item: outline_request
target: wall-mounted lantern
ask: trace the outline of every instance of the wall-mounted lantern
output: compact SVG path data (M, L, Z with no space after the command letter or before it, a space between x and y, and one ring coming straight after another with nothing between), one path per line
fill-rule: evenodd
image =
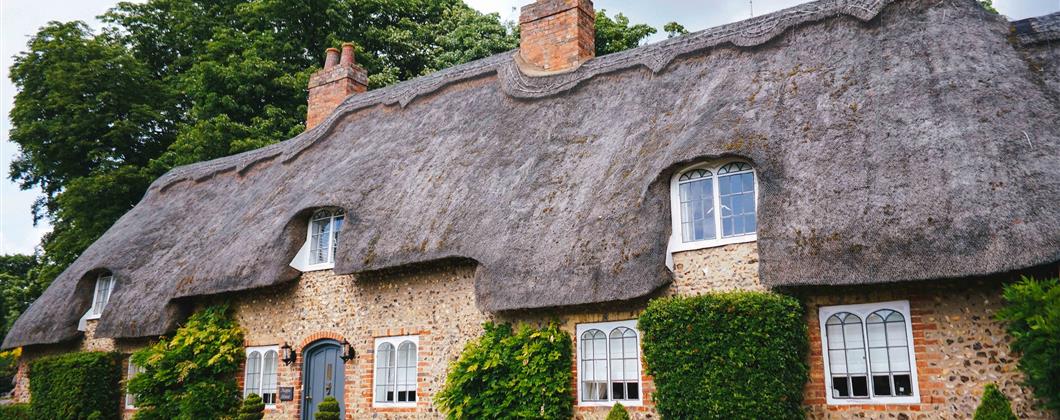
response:
M286 367L296 361L296 353L286 341L283 346L280 348L281 352L281 359Z
M344 361L342 362L347 362L355 357L356 355L355 351L352 346L345 338L341 344L343 351L342 355L339 357Z

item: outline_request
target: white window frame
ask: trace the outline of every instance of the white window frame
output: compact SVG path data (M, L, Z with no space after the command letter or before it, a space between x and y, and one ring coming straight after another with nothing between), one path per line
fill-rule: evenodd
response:
M314 211L310 217L307 226L306 238L304 243L290 264L290 266L303 272L315 271L333 269L335 264L335 254L337 241L337 237L341 232L336 233L334 226L336 219L342 218L343 222L342 230L346 228L346 215L344 210L340 208L321 208ZM313 263L312 254L313 226L315 222L320 220L327 220L330 225L329 232L328 250L329 256L327 262L317 263ZM317 212L328 211L332 214L328 217L317 217Z
M94 287L92 298L92 305L84 318L87 320L100 319L104 311L109 302L116 280L112 273L104 273L97 276ZM98 298L100 293L104 293L103 304L99 307L97 307ZM101 286L100 286L105 278L107 281L107 291L100 291Z
M258 377L259 392L256 392L260 397L265 398L260 391L264 388L265 380L265 371L266 352L273 351L276 355L276 365L275 370L277 386L276 385L277 400L279 391L279 373L278 369L280 358L279 347L276 345L266 345L264 346L251 346L245 348L245 360L248 361L252 352L258 352L261 356L261 365L258 373ZM248 394L246 375L251 366L245 363L243 375L244 379L242 398L245 398ZM276 405L276 401L264 404L266 409L275 409Z
M872 405L895 404L916 404L920 402L917 368L915 356L915 345L911 328L912 322L908 300L847 305L825 306L819 308L820 345L823 357L825 380L825 391L828 405ZM872 389L872 369L869 357L867 341L865 344L867 377L869 390L869 398L834 398L832 391L832 378L828 347L826 322L833 315L838 313L849 312L861 318L863 340L867 340L866 321L868 316L877 311L887 309L898 312L905 318L906 340L909 356L912 396L874 396Z
M378 337L374 339L373 355L377 355L379 347L385 343L391 344L396 352L402 343L411 342L415 347L415 359L414 363L416 376L416 401L404 402L379 402L376 385L379 381L378 374L378 365L379 361L377 357L373 357L372 370L372 407L385 408L403 408L416 407L416 405L424 396L419 393L419 375L420 371L418 366L421 349L417 335L408 335L406 336L398 336Z
M576 379L577 383L577 405L592 407L610 407L619 402L624 406L631 407L643 406L644 392L644 385L643 380L644 372L642 348L643 335L637 328L637 319L576 324L576 363L578 375ZM637 334L638 398L634 400L630 399L617 400L613 398L610 379L611 363L610 341L611 333L616 329L622 327L629 328ZM602 331L605 335L608 348L607 353L608 387L608 401L583 401L582 378L583 371L581 341L582 334L593 329Z
M672 269L672 254L678 252L715 247L731 244L757 241L757 217L759 209L759 177L754 165L746 160L734 158L696 164L685 167L675 173L671 180L670 193L671 217L671 236L668 247L669 248L667 266ZM727 237L723 237L723 229L720 208L720 194L718 170L729 163L747 163L751 168L749 172L753 174L754 182L754 197L756 221L756 227L755 232ZM713 193L715 238L688 242L684 242L682 237L680 192L679 187L681 183L680 178L683 174L696 169L710 170L713 184Z
M128 382L132 380L137 375L143 371L135 364L130 356L128 363L126 375L126 389L124 403L125 409L129 410L133 410L137 408L135 402L136 396L128 391Z

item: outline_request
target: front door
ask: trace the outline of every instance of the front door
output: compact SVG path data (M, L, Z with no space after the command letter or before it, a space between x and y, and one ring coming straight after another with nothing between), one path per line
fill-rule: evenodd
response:
M340 357L341 349L338 343L330 340L326 340L312 345L304 352L303 383L303 407L302 420L314 420L318 404L330 395L338 400L340 409L343 413L339 418L344 418L344 375L343 362Z

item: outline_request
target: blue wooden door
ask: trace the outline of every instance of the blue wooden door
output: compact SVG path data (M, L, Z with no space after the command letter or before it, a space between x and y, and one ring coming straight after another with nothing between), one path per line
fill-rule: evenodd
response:
M328 341L313 345L305 353L303 375L303 401L302 420L313 420L319 403L329 396L335 397L339 401L340 410L343 414L340 418L344 418L344 407L343 401L344 393L344 375L343 362L340 357L341 351L339 343Z

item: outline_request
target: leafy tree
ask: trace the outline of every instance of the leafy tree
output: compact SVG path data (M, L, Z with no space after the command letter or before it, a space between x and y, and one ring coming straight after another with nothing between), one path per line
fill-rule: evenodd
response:
M973 420L1016 420L1017 418L1012 411L1009 400L1002 394L995 384L991 383L986 385L984 391L980 404L975 411L973 416Z
M1000 12L993 6L992 1L993 0L979 0L978 2L980 6L984 8L987 11L994 14L1000 14Z
M676 22L670 22L664 25L663 30L667 33L667 37L670 38L674 37L688 34L689 32L684 26Z
M621 51L639 46L641 41L655 33L657 29L645 24L636 24L631 26L628 18L620 13L616 14L614 19L607 17L606 10L602 9L596 12L595 25L595 41L596 55L600 56Z
M0 259L0 341L4 337L19 314L42 293L44 286L37 282L35 274L38 267L38 262L36 256L20 255L2 255ZM0 384L1 390L4 384Z
M997 318L1007 323L1007 330L1013 338L1012 349L1021 355L1017 367L1026 375L1026 383L1033 388L1035 396L1040 399L1043 406L1060 414L1060 363L1056 363L1060 358L1060 280L1055 278L1040 281L1032 278L1024 277L1018 282L1004 287L1003 296L1006 305L997 313Z
M135 418L139 420L152 419L204 419L219 418L234 414L239 405L239 393L234 379L244 358L243 347L243 331L232 318L227 306L221 305L206 308L194 314L169 338L163 338L158 343L135 352L132 356L133 362L144 370L127 382L128 392L136 395L138 408Z
M357 62L368 71L370 88L378 88L461 63L510 50L518 46L518 29L495 14L481 14L458 0L150 0L143 3L122 2L101 17L106 27L96 34L81 22L49 22L29 40L26 51L16 55L10 76L18 91L11 114L11 139L21 151L11 164L9 177L25 189L38 187L44 192L33 208L35 222L47 216L54 230L43 239L40 266L33 274L35 284L45 287L141 198L152 181L173 167L243 152L290 138L304 130L308 78L323 62L325 49L350 40L357 45ZM621 13L611 20L602 10L597 13L597 56L635 47L656 30L644 24L631 25Z

